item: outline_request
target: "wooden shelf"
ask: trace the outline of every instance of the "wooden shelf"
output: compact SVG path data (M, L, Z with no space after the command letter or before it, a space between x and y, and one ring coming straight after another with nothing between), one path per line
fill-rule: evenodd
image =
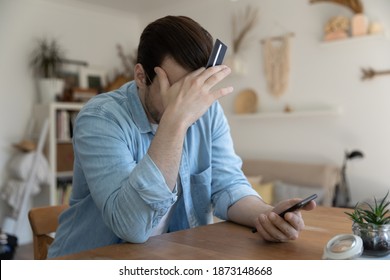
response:
M73 175L73 171L60 171L62 172L57 172L57 179L66 178L72 177Z
M327 46L344 45L357 43L361 43L367 41L367 42L377 40L384 41L388 41L390 37L386 34L375 34L373 35L368 35L362 36L350 37L343 39L334 40L330 41L322 41L321 44L323 46Z
M342 114L342 110L339 106L335 108L320 109L312 110L298 110L290 112L270 112L272 111L266 112L260 112L252 114L242 114L240 115L236 114L231 116L232 119L242 120L259 119L264 119L287 118L298 118L313 117L317 117L326 116L324 117L338 116Z
M64 102L55 102L50 104L50 106L55 110L74 110L79 111L85 104L86 103L82 103Z

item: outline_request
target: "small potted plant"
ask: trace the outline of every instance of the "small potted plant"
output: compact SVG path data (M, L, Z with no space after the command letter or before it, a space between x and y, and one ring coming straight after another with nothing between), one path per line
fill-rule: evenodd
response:
M56 40L44 38L39 38L36 43L36 47L31 54L30 66L31 66L38 81L38 86L41 102L44 103L56 101L57 97L63 93L64 87L64 80L60 78L60 70L65 59L64 56L64 52Z
M353 222L352 230L354 234L359 236L363 239L364 254L378 257L390 254L390 219L389 208L390 202L388 199L389 191L385 197L378 201L375 197L374 199L374 203L357 203L352 213L344 212L350 217Z

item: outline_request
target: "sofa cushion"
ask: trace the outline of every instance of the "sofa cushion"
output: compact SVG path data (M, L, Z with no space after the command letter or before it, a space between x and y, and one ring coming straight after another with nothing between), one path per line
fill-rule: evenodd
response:
M294 186L305 187L316 187L316 193L318 194L322 193L323 195L321 202L325 206L331 206L333 199L335 187L339 180L340 171L339 167L329 163L306 163L287 161L274 160L256 159L244 159L242 169L246 176L255 176L261 173L262 182L273 182L280 181ZM281 190L274 199L275 201L281 197L285 199L285 196L279 196Z
M324 200L325 194L325 189L320 187L301 186L288 183L279 180L274 182L273 193L273 203L275 204L283 200L294 198L305 198L313 194L317 194L317 198L315 200L318 205L322 205Z

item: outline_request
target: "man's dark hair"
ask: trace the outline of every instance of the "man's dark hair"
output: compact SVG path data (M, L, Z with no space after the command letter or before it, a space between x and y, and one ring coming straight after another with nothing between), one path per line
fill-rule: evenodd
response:
M181 16L166 16L151 23L145 28L140 38L140 42L138 47L137 62L142 65L148 77L146 82L148 86L155 77L154 67L160 66L166 56L173 58L180 66L189 71L193 71L201 67L206 65L207 61L212 49L213 39L211 35L200 25L189 17Z

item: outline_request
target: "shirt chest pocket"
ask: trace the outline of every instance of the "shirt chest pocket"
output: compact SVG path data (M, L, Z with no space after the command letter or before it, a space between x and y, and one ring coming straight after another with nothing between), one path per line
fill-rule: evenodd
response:
M211 178L212 170L210 166L203 171L197 174L192 174L190 179L191 185L190 187L191 191L191 195L194 207L198 213L198 214L203 215L212 211L211 202Z

